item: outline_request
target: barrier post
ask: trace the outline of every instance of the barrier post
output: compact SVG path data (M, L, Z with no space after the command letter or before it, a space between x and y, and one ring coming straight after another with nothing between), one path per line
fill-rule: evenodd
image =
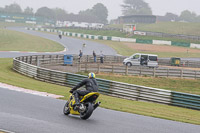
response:
M167 77L169 77L169 68L167 68Z
M87 72L87 63L85 63L85 72Z
M195 71L195 79L197 79L197 71Z
M81 64L78 64L78 72L82 71L81 70Z
M100 73L100 64L98 62L98 69L97 73Z
M140 66L140 71L139 75L141 76L142 72L142 68Z
M155 66L153 69L153 77L155 77Z
M112 73L114 73L114 65L112 65Z
M128 75L128 66L126 64L125 69L125 75Z
M183 78L183 69L181 69L180 72L180 77Z

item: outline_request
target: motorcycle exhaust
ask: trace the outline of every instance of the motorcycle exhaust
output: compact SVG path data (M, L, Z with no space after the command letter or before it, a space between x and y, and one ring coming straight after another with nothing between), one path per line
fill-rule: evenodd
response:
M97 102L93 107L94 107L94 111L101 103L102 102Z

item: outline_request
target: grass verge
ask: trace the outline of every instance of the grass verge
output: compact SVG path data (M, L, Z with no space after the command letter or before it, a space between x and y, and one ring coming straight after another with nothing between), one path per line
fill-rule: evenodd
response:
M148 24L136 24L137 28L137 30L144 31L158 32L174 34L180 34L193 35L200 36L200 23L192 23L176 22L156 22L158 23ZM115 24L111 25L106 26L108 27L113 28L123 28L123 24Z
M98 100L102 102L101 107L105 108L110 109L121 111L138 114L142 115L155 117L160 118L177 121L200 125L200 111L183 108L153 103L136 101L127 100L108 96L102 95L98 98L100 99ZM0 82L5 83L16 86L38 91L46 92L59 95L63 95L65 97L61 99L66 99L69 95L69 88L64 87L39 81L33 79L20 74L12 70L12 59L0 59Z
M0 29L0 51L23 51L46 52L55 52L64 50L64 47L58 43L50 40L35 36L30 35L23 33L15 31L11 31L3 28L4 29Z

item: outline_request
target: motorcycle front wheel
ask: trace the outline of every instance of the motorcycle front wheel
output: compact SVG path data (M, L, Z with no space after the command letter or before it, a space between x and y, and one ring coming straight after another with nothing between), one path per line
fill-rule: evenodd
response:
M85 104L86 108L86 110L82 113L80 113L80 118L84 120L88 119L91 115L94 109L93 108L92 103L89 102Z
M69 115L70 113L69 102L67 101L63 109L63 113L66 115Z

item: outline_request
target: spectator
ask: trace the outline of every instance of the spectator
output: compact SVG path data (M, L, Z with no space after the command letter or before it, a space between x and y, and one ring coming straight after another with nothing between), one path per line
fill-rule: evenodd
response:
M101 50L100 59L100 63L103 63L103 60L104 56Z
M96 54L94 50L93 52L94 62L96 62Z
M81 59L83 55L83 53L80 49L79 58L79 62L81 62Z

